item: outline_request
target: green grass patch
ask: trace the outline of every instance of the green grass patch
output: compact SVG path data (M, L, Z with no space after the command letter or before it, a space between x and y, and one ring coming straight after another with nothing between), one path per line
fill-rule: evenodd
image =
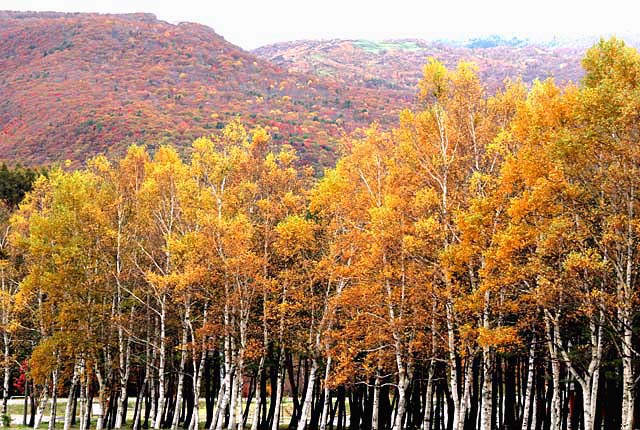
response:
M378 42L366 40L359 40L354 42L354 45L368 52L372 52L377 54L383 51L395 50L412 51L416 51L421 49L419 45L415 42L411 41L388 41Z

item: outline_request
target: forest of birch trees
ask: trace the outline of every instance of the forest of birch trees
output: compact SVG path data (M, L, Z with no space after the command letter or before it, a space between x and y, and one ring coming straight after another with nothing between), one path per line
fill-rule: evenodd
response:
M0 318L3 413L8 414L8 396L25 395L21 423L34 427L95 429L336 430L445 430L498 429L549 430L637 429L638 425L640 254L640 54L613 38L589 49L583 60L585 75L580 83L559 86L551 79L529 85L508 80L498 92L488 93L473 64L461 63L453 71L430 59L418 88L421 108L402 112L396 129L386 130L374 125L343 140L338 164L320 175L300 164L292 148L274 145L263 128L248 130L236 120L214 135L197 139L185 153L164 145L152 151L135 145L120 159L94 158L83 169L55 168L37 179L19 206L7 204L0 217Z

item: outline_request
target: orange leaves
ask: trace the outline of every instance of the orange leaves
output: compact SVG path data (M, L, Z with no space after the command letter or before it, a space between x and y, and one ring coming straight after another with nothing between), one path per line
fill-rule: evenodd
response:
M491 329L486 329L481 326L478 330L478 344L482 347L487 346L495 348L498 352L506 352L512 349L517 348L522 345L522 340L516 328L514 327L499 327Z
M283 220L276 226L277 238L274 244L277 253L287 258L292 258L296 256L302 256L306 252L312 251L317 248L316 235L317 228L316 224L309 220L304 219L298 215L293 215Z
M264 128L260 127L253 131L251 138L251 150L256 153L261 154L265 153L267 146L270 142L270 138Z
M349 183L348 179L340 173L338 169L331 169L326 171L322 181L317 184L311 192L311 197L309 207L312 212L318 214L325 216L329 219L332 218L331 215L336 215L340 212L346 212L350 209L340 204L339 197L347 194ZM340 166L341 162L337 164Z
M58 366L58 359L59 347L57 338L49 338L42 341L35 347L31 355L30 362L30 370L29 375L36 383L41 384L48 380L51 371Z
M612 84L619 84L629 89L633 88L637 88L639 82L637 73L640 62L638 51L630 47L625 45L624 41L613 37L608 40L601 39L598 44L589 49L582 60L582 64L586 74L583 85L587 88L593 88L603 83Z
M429 59L423 70L423 79L419 82L420 96L423 101L430 103L439 99L447 95L449 84L449 73L443 64L433 58L429 58Z

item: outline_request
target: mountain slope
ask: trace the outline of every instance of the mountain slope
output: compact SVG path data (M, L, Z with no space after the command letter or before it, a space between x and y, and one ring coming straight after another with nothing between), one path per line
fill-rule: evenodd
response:
M267 45L251 52L292 72L312 73L331 78L350 86L389 88L412 92L421 76L423 67L428 57L435 57L449 67L455 67L460 60L475 62L483 80L491 88L498 88L506 78L521 77L526 82L553 76L558 82L577 81L582 75L580 60L584 52L584 46L569 45L556 47L530 44L520 40L505 40L491 37L486 39L476 39L462 46L450 43L415 40L392 40L380 42L353 40L301 41Z
M400 109L416 106L416 86L427 58L433 55L452 68L460 59L477 62L481 76L492 90L500 86L504 78L522 76L526 82L552 75L562 82L581 78L580 60L585 46L534 46L515 39L506 41L496 38L472 41L469 46L408 40L377 42L353 40L303 41L271 45L249 52L229 43L207 26L192 23L170 24L147 14L120 15L0 12L0 161L35 165L70 160L78 165L97 153L120 155L130 143L144 143L152 150L162 143L173 143L186 152L194 138L212 133L236 116L249 125L263 125L273 137L274 144L291 144L297 149L303 161L319 168L332 164L336 157L335 145L345 134L376 121L383 126L395 124Z
M172 25L147 14L115 15L0 12L0 160L28 162L32 164L53 162L68 159L79 162L97 153L121 153L130 143L141 142L153 147L169 141L185 148L196 137L209 134L237 115L246 123L267 126L276 143L290 143L297 147L305 161L317 165L330 165L334 156L332 145L344 132L369 123L367 103L382 107L381 97L388 99L391 105L401 106L400 96L359 89L344 92L336 82L298 73L290 73L227 42L208 27L187 23ZM382 110L374 117L384 123L395 119L396 111Z

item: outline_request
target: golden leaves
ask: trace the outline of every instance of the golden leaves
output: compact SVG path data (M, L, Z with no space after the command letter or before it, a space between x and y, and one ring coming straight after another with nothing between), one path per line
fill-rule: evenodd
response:
M478 327L478 344L482 347L492 347L500 352L504 352L521 346L522 340L516 328L509 326L502 326L504 327L499 327L487 329L483 327Z
M276 251L281 255L287 258L293 258L294 256L301 255L306 251L313 251L317 246L316 237L317 225L311 221L304 219L298 215L293 215L286 218L276 226L277 238L274 244Z
M429 58L427 63L423 69L423 79L419 82L420 98L426 102L437 101L442 97L446 95L449 85L449 73L444 65L440 62L433 58Z

